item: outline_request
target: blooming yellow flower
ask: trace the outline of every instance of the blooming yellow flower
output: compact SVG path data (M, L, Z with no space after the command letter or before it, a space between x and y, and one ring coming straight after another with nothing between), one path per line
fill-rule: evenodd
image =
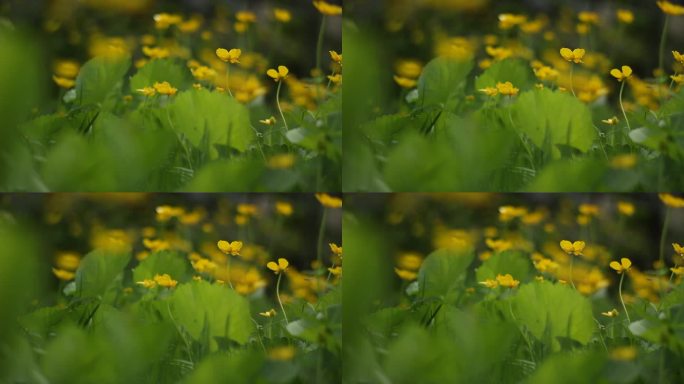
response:
M157 251L166 250L170 248L170 244L166 241L158 239L150 239L146 238L144 239L143 240L143 245L148 249L151 251L155 252Z
M629 202L620 201L617 206L618 208L618 212L623 215L626 216L630 216L634 215L635 211L635 205Z
M77 253L71 252L61 252L56 255L55 263L57 268L69 271L75 271L80 264L80 257Z
M236 64L240 63L239 59L240 59L242 53L241 49L234 48L229 50L222 48L217 48L216 53L217 57L221 60L232 64Z
M555 69L551 67L547 66L541 66L541 67L534 69L535 76L540 80L543 81L553 81L557 79L559 75L559 72Z
M277 82L286 78L288 78L287 77L289 73L289 69L285 66L280 65L282 66L278 66L278 69L269 69L266 74Z
M677 208L683 208L684 206L684 199L680 198L668 193L660 193L659 196L660 200L666 205L670 207Z
M76 78L80 70L80 65L77 61L71 60L57 60L54 65L54 73L59 77L68 78L72 79Z
M182 17L176 14L162 13L159 14L154 14L153 18L155 22L155 27L158 29L163 30L168 28L172 25L178 24L182 22Z
M613 318L619 316L619 312L615 309L613 309L610 311L600 313L604 316Z
M339 74L332 75L328 75L327 77L331 83L336 84L340 84L342 81L342 75L338 73Z
M684 55L677 51L672 51L674 59L681 64L684 64Z
M325 193L317 193L315 196L318 201L325 207L330 208L341 208L342 206L342 199L335 197L329 195Z
M274 317L276 316L277 312L273 308L265 312L259 312L259 315L269 318Z
M217 246L220 250L226 254L230 254L231 255L236 256L240 255L240 251L243 245L242 241L234 241L230 242L223 240L217 242Z
M52 76L53 80L60 88L69 89L74 87L75 85L75 80L67 78L55 76Z
M632 73L632 71L631 67L627 66L622 66L621 70L616 68L615 68L610 71L610 74L614 77L620 82L627 79L631 77Z
M619 123L619 119L615 116L612 117L612 118L604 120L602 120L603 123L609 125L613 126L618 124Z
M291 13L289 10L281 8L274 8L273 12L276 20L283 23L288 23L290 22L292 18Z
M329 243L329 246L332 253L337 256L342 256L343 252L343 248L334 243Z
M571 255L575 255L578 256L582 255L582 253L585 247L585 242L583 241L575 241L574 243L567 240L562 240L560 243L560 248L561 246L562 250Z
M343 57L343 55L336 52L337 51L332 50L330 51L329 52L330 56L333 62L338 63L336 64L342 65Z
M561 56L567 61L577 63L575 64L583 63L583 59L585 55L586 51L583 49L579 48L572 50L568 48L562 48L560 51Z
M329 267L328 269L329 273L333 275L334 276L341 276L342 272L342 267L340 266L337 266L333 267Z
M634 154L624 154L622 155L618 155L612 158L610 162L610 166L615 169L631 169L636 166L638 161L638 157Z
M141 285L146 288L150 289L156 287L157 284L154 280L150 279L145 279L145 280L137 282L136 283L136 284Z
M141 89L137 89L136 91L147 97L151 97L155 95L156 93L156 92L155 88L151 87L145 87Z
M314 6L322 15L332 16L341 15L343 11L342 7L334 4L331 4L325 1L320 0L316 0L312 2Z
M632 263L631 262L628 258L621 258L621 262L614 261L610 262L609 266L620 274L623 272L628 271L631 267Z
M279 258L277 263L272 261L267 263L267 268L271 270L276 274L278 274L287 270L289 266L289 262L285 259L283 258Z
M274 126L277 121L275 117L272 116L267 119L259 120L259 122L265 125L272 126L273 124Z
M142 51L144 55L152 59L161 59L166 58L170 56L170 54L169 50L161 47L153 47L143 46Z
M514 52L510 49L503 47L497 47L487 46L486 49L487 54L491 56L497 61L501 61L512 56Z
M284 216L291 216L294 210L292 204L288 202L280 201L279 201L275 203L276 212L281 215Z
M595 12L587 11L582 11L578 13L578 18L581 22L591 24L595 24L595 25L599 24L600 20L599 14Z
M670 76L672 80L673 81L678 84L680 84L684 83L684 74L680 74L678 75L674 75Z
M67 281L73 280L75 277L75 273L63 269L53 268L52 271L55 276L60 280Z
M684 256L684 247L677 243L672 243L673 248L676 253L681 256Z
M488 237L485 241L487 246L491 249L496 252L503 252L503 251L511 249L513 245L511 242L501 239L496 240L489 238Z
M668 1L658 1L657 4L663 12L669 15L678 16L684 15L684 6L677 5L672 3Z
M527 16L519 14L514 14L506 13L504 14L499 14L498 16L499 24L499 28L504 30L513 28L515 26L524 24L527 20Z
M674 267L669 269L673 272L672 273L678 276L680 276L684 275L684 266L680 266L678 267Z
M217 267L216 263L208 259L202 258L199 259L195 261L191 261L192 266L197 272L202 273L210 273L214 271Z
M503 83L497 83L496 87L499 93L503 95L514 96L518 94L519 93L519 89L514 87L512 83L510 82L507 82Z
M248 11L238 11L235 16L238 21L242 23L252 23L256 22L256 15L254 12Z
M490 97L494 97L498 95L498 89L494 87L485 87L487 88L479 89L478 91Z
M293 359L296 353L295 347L290 345L275 347L268 350L268 357L270 360L281 361L288 361Z
M417 278L417 274L415 271L411 271L397 268L394 268L395 273L397 274L400 279L407 281L412 281L416 279Z
M634 20L634 14L631 10L623 9L618 9L616 13L618 21L625 24L632 24Z
M417 84L417 81L413 79L408 78L395 75L394 77L393 77L396 84L403 88L408 89L414 88Z
M160 83L156 82L153 86L157 93L164 95L172 96L176 94L178 90L170 85L168 82L165 81Z
M169 288L173 288L177 286L177 281L172 279L169 274L164 274L160 275L158 274L154 276L154 281L160 286Z
M488 288L493 289L498 287L498 281L493 279L487 279L487 280L480 282L478 282L478 284L483 285Z
M500 274L496 276L496 279L499 285L503 287L512 288L516 288L520 283L519 281L514 279L512 275L508 274L502 275Z
M199 66L196 68L191 68L191 72L194 77L198 80L203 81L210 81L214 79L217 75L216 71L212 68L205 66Z

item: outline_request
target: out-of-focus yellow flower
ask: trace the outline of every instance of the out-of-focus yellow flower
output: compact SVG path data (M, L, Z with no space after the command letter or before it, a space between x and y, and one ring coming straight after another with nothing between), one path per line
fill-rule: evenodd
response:
M638 353L637 347L632 346L625 346L621 347L614 348L610 353L610 358L614 360L623 361L631 361L635 359Z
M77 77L80 70L80 65L77 61L71 60L57 60L54 65L54 72L56 76L66 78L73 79Z
M273 10L274 18L278 21L284 23L288 23L290 22L292 18L291 13L289 10L281 8L274 8Z
M496 240L488 238L485 240L487 246L491 249L496 252L502 252L511 249L513 245L511 242L501 239Z
M633 154L626 154L622 155L618 155L612 158L610 162L610 167L616 169L620 169L624 170L627 169L631 169L635 167L638 161L637 155Z
M315 196L318 201L325 207L330 208L341 208L342 206L342 199L335 197L325 193L317 193Z
M584 203L579 205L578 209L581 214L588 216L598 216L600 212L600 210L598 206L594 204L588 204Z
M631 261L627 258L621 258L620 262L614 261L610 262L609 266L620 274L630 269L632 264Z
M340 266L337 266L333 267L329 267L328 269L329 273L333 275L334 276L341 276L342 274L342 267Z
M268 126L272 126L276 124L277 121L275 117L272 116L267 119L259 120L260 123Z
M214 262L208 259L204 258L200 258L200 259L191 262L192 265L195 270L200 273L210 273L216 270L217 266Z
M216 50L216 54L219 59L227 63L236 64L240 63L240 58L242 54L241 49L234 48L229 50L223 48L219 48Z
M633 72L630 66L622 66L621 69L622 70L615 68L610 71L610 74L614 77L620 82L627 79L631 77Z
M276 310L272 308L272 309L269 310L264 312L259 312L259 315L263 316L268 318L275 317L277 314Z
M161 59L166 58L170 56L170 53L168 49L160 47L153 47L143 46L142 51L144 55L152 59Z
M560 51L561 56L567 61L576 63L577 64L583 63L583 59L586 52L583 48L579 48L572 50L568 48L562 48Z
M156 220L160 222L165 222L175 217L179 217L183 215L185 211L182 207L178 207L163 205L164 206L159 206L155 208L156 216Z
M342 7L320 0L316 0L312 2L314 6L321 14L328 16L332 16L341 15L343 11Z
M676 62L677 61L679 63L684 65L684 55L677 51L672 51L673 56Z
M150 239L147 238L143 239L143 245L151 251L154 252L171 249L170 248L170 243L164 240L156 239Z
M159 274L155 275L154 280L159 286L164 287L170 288L174 288L176 287L178 282L177 281L172 279L169 274L164 274L160 275Z
M143 87L145 88L138 89L135 91L145 96L146 97L151 97L155 95L157 93L156 92L155 88L151 87Z
M73 88L75 85L75 80L67 78L55 76L52 76L53 80L60 88L69 89Z
M329 53L332 61L340 65L341 67L343 59L343 55L333 50L332 49Z
M619 316L619 312L615 309L613 309L610 311L600 313L604 316L612 318Z
M184 21L179 24L178 23L178 28L181 32L186 33L192 33L196 32L200 29L202 25L202 21L203 21L201 17L192 17L191 19Z
M227 254L231 255L236 256L240 255L240 250L242 249L243 245L242 241L235 241L229 242L224 240L220 240L217 244L218 249Z
M53 268L52 271L55 276L60 280L65 281L69 281L74 279L75 277L75 273L63 269Z
M289 265L289 261L284 258L279 258L277 263L272 261L266 264L267 268L274 272L276 274L278 274L284 272L288 269Z
M57 268L69 271L75 271L80 264L80 255L74 252L60 252L56 254L55 260L55 264Z
M275 204L276 211L279 215L286 216L290 216L292 215L294 210L292 204L288 202L281 201L277 201Z
M499 220L503 222L507 222L512 220L516 218L522 217L528 213L527 208L523 207L507 206L502 206L498 208L499 214Z
M684 199L680 198L668 193L660 193L659 196L660 200L666 205L670 207L677 208L683 208L684 206Z
M182 16L175 14L163 13L158 14L154 14L153 18L155 22L155 27L160 30L168 29L171 25L176 25L182 22Z
M684 74L679 74L677 75L673 75L669 77L675 82L675 83L680 84L684 83Z
M288 361L293 359L296 353L296 350L294 346L286 345L288 346L284 346L274 347L268 350L268 359L276 361Z
M403 280L408 281L412 281L416 279L417 277L417 272L413 271L396 268L394 268L394 270L398 277Z
M337 85L342 83L342 75L338 73L339 74L332 75L328 75L327 77L330 82Z
M625 216L630 216L634 215L635 211L635 207L633 203L623 201L619 201L617 205L619 213Z
M614 117L608 119L602 120L603 123L609 125L613 126L618 124L619 123L619 119L615 116L612 116Z
M236 19L240 22L245 23L252 23L256 22L256 15L254 12L248 11L238 11L235 15Z
M591 24L598 25L600 21L600 17L598 13L589 11L582 11L578 13L578 18L581 22Z
M677 243L672 243L673 248L675 252L679 255L684 257L684 247Z
M172 96L176 94L178 90L170 85L170 83L166 81L160 83L156 82L153 86L157 93L164 95Z
M559 72L555 69L551 67L547 66L541 66L540 68L534 69L535 76L540 80L543 81L555 81L559 76Z
M153 279L144 279L146 280L136 282L136 284L143 286L145 288L152 289L150 288L155 288L157 284Z
M289 169L293 167L295 163L296 157L293 153L285 153L283 154L278 154L270 157L267 162L267 167L271 169Z
M280 65L277 70L275 69L268 69L267 74L270 77L276 82L286 79L289 73L289 69L285 66Z
M657 4L664 13L670 15L675 16L679 16L684 15L684 6L679 6L681 5L674 4L668 1L658 1Z
M563 251L569 254L578 256L582 255L582 253L586 245L584 241L578 241L572 242L567 240L563 240L560 242L560 246Z
M479 89L478 91L490 97L494 97L498 95L499 92L497 88L495 87L485 87L487 88Z
M520 283L519 281L514 279L511 274L507 274L503 275L500 274L496 276L496 279L499 285L503 287L512 288L516 288Z
M497 288L499 284L497 280L493 279L487 279L484 281L479 282L477 283L491 289Z
M518 25L524 24L527 20L527 16L519 14L514 14L506 13L498 15L499 24L499 28L504 30L513 28Z
M410 89L416 87L417 83L417 81L413 79L402 77L396 75L392 78L394 78L395 83L401 87L401 88Z
M684 266L678 266L680 267L676 267L670 268L670 269L672 273L678 276L680 276L684 275Z
M329 247L331 251L334 255L339 256L341 257L343 253L343 248L334 243L329 243Z
M616 13L618 21L624 24L631 24L634 22L635 16L634 18L634 14L631 10L625 9L618 9Z
M191 68L191 72L193 76L198 80L203 81L212 81L217 75L217 71L212 68L205 66L199 66L195 68Z
M496 87L497 87L498 92L502 95L513 96L517 95L519 93L519 89L514 87L512 83L507 81L508 82L502 83L497 83Z

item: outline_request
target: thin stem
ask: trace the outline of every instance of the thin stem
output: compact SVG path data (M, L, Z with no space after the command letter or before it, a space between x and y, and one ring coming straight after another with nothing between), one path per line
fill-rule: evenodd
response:
M631 320L624 302L622 294L622 286L624 278L626 271L621 272L621 277L619 285L619 295L621 303L629 324L631 324Z
M315 69L321 73L322 73L321 68L321 57L322 53L323 43L325 32L326 21L326 17L324 14L321 23L317 42L316 55L316 65ZM320 76L317 72L317 79L320 79Z
M322 260L323 246L323 240L325 232L325 229L327 221L327 215L328 209L324 208L322 217L319 229L317 244L317 259L319 269L323 264Z
M570 255L571 260L570 263L570 281L573 288L574 289L576 290L573 279L573 274L574 256L572 255Z
M570 86L572 94L576 97L576 95L574 89L574 64L571 64L570 79Z
M285 126L286 132L289 131L289 128L281 107L279 99L280 99L280 93L283 80L282 79L278 81L278 84L276 96L276 101L279 112Z
M280 284L283 272L281 271L278 275L278 277L276 289L276 295L282 312L286 322L286 325L289 325L289 321L281 299L279 291L280 291Z
M230 288L234 290L233 286L232 285L230 272L231 264L231 256L229 255L227 255L227 264L226 262L227 276L228 283L230 287Z
M230 63L227 63L226 68L226 89L231 97L233 97L230 87Z
M665 244L668 227L669 223L670 215L670 209L666 207L665 217L663 227L661 233L660 245L659 256L659 262L661 266L664 265L664 260Z
M664 96L662 92L662 87L660 87L660 84L662 76L665 73L664 68L664 58L667 34L669 27L669 23L670 17L667 13L666 16L661 38L659 50L659 60L658 87L659 98L662 105L663 98Z
M625 86L626 80L623 80L621 85L619 97L619 101L621 109L627 125L629 131L631 132L631 126L627 116L626 113L623 103L623 93Z

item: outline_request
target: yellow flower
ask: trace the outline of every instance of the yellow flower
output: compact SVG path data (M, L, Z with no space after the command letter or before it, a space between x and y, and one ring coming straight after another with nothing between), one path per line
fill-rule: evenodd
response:
M684 55L677 51L672 51L674 59L681 64L684 64Z
M610 166L615 169L631 169L635 167L638 161L638 157L634 154L624 154L622 155L618 155L612 158L610 162Z
M585 247L585 242L583 241L575 241L574 243L567 240L562 240L560 243L560 248L561 246L562 250L571 255L575 255L578 256L582 255L582 253Z
M73 280L75 277L75 273L62 269L53 268L52 271L55 276L60 280L67 281Z
M677 243L672 243L673 248L676 253L681 256L684 256L684 247Z
M292 17L290 11L286 9L280 8L274 8L273 12L276 20L283 23L288 23L290 22Z
M490 97L494 97L498 95L498 89L494 87L485 87L487 88L479 89L479 92L483 93L488 96Z
M406 270L397 268L394 268L395 273L398 275L400 279L407 281L412 281L416 279L417 277L417 273L413 271Z
M169 288L173 288L177 286L177 281L172 279L169 274L164 274L160 275L158 274L154 276L154 281L160 286Z
M583 63L583 59L586 52L584 49L579 48L572 50L568 48L562 48L560 51L561 56L567 61L577 63L575 64Z
M660 193L659 196L660 200L666 205L670 207L676 208L680 208L684 207L684 199L680 198L668 193Z
M293 212L293 208L292 204L288 202L279 201L275 203L276 212L281 215L284 216L291 216Z
M238 11L235 16L236 16L236 20L243 23L251 23L256 22L256 14L250 11Z
M506 250L511 249L513 245L511 242L502 239L496 240L488 238L485 240L487 246L491 249L496 252L502 252Z
M261 120L259 120L259 122L265 125L271 126L276 124L274 123L278 122L277 121L275 117L272 116L267 119Z
M342 206L342 199L335 197L329 195L325 193L317 193L315 196L318 201L325 207L330 208L341 208Z
M604 312L600 313L604 316L613 318L619 316L619 312L615 309L610 310L612 311Z
M678 84L680 84L684 83L684 74L680 74L678 75L674 75L670 76L672 80L673 81Z
M75 80L74 80L67 78L55 76L53 76L53 80L60 88L69 89L74 87L75 85Z
M487 279L487 280L480 282L477 284L483 285L488 288L492 289L497 288L499 284L497 280L491 279Z
M342 256L343 252L343 248L334 243L329 243L329 247L332 253L337 256Z
M343 58L342 54L340 54L333 50L332 50L330 51L329 52L330 56L333 62L338 63L336 64L342 65Z
M680 276L684 275L684 266L680 266L678 267L674 267L669 269L673 272L672 273L678 276Z
M155 27L161 30L169 28L172 25L178 24L182 22L182 18L180 15L164 13L156 14L153 17L155 23Z
M604 120L602 120L603 123L609 125L613 126L618 124L619 123L619 119L615 116L612 117L612 118Z
M281 361L288 361L293 359L296 353L295 347L290 345L282 346L276 347L269 349L268 353L268 357L270 360Z
M59 77L68 78L72 79L76 78L80 70L80 65L77 61L71 60L58 60L54 65L54 73Z
M56 255L55 265L60 269L71 271L75 271L78 267L80 263L80 257L77 253L71 252L61 252Z
M510 82L507 82L503 83L497 83L496 87L500 94L504 95L513 96L517 95L519 93L519 89L514 87L512 83Z
M500 274L496 276L496 280L500 286L510 288L516 288L519 284L520 282L512 277L512 275L508 274L502 275Z
M623 9L618 9L617 12L617 17L618 21L625 24L629 24L633 23L634 19L634 14L631 10Z
M632 73L632 71L631 67L627 66L622 66L621 70L616 68L611 70L610 74L614 77L620 82L627 79L631 77Z
M157 93L164 95L167 95L172 96L176 94L178 90L170 85L168 82L165 81L160 83L156 82L153 86Z
M216 54L219 59L225 62L228 62L232 64L236 64L240 63L239 59L240 59L242 53L241 49L237 49L235 48L228 50L224 48L219 48L216 50Z
M399 86L403 88L408 89L414 88L417 84L416 80L404 77L402 77L395 75L394 78L395 83L399 85Z
M497 47L487 46L486 49L487 54L493 57L496 61L501 61L512 56L513 55L513 51L507 48L503 47Z
M341 276L342 272L342 267L340 266L334 266L336 267L332 267L328 268L329 273L333 275L334 276Z
M164 250L170 249L170 245L167 241L156 239L155 240L146 238L144 239L143 240L143 245L147 248L154 252Z
M628 258L621 258L621 262L614 261L610 262L609 266L620 274L623 272L628 271L631 267L632 263L631 262Z
M197 272L202 273L209 273L214 271L217 267L216 263L208 259L203 258L199 258L201 259L195 261L191 261L192 266Z
M259 315L269 318L274 317L276 316L277 312L273 308L265 312L259 312Z
M329 16L341 15L343 10L340 6L328 3L325 1L320 0L316 0L312 2L314 6L321 14Z
M267 167L271 169L288 169L292 168L295 162L296 156L291 153L281 153L283 154L278 154L270 157L267 162Z
M499 28L504 30L513 28L514 26L523 24L528 21L526 15L512 14L507 13L505 14L499 14L498 16L499 24Z
M266 74L277 82L286 78L288 78L287 77L289 73L289 69L285 66L280 65L282 66L278 66L278 69L269 69Z
M258 212L257 206L253 204L242 203L237 206L237 212L243 215L253 216L257 214Z
M336 74L334 75L328 75L327 77L331 83L336 84L340 84L342 81L342 75L340 74Z
M153 59L161 59L169 57L170 53L168 49L163 48L159 47L153 47L143 46L142 51L144 55Z
M669 2L670 1L658 1L657 4L663 12L669 15L678 16L684 15L684 6L677 5Z
M283 258L279 258L277 263L272 261L267 263L267 268L271 270L276 274L278 274L287 270L289 266L289 262L285 259Z
M151 97L155 95L156 94L156 90L152 87L145 87L141 89L137 89L136 91L147 97Z
M145 279L145 280L137 282L136 283L136 284L141 285L146 288L150 289L156 287L157 283L153 280L149 279Z
M622 346L624 347L619 347L612 350L610 354L611 359L615 360L624 361L630 361L636 358L638 352L636 347L632 346Z
M557 79L559 75L559 72L551 67L547 66L542 66L542 67L535 69L534 70L535 75L539 80L544 81L552 81Z
M240 250L242 249L243 245L242 241L235 241L229 242L224 240L220 240L217 244L218 248L223 252L231 255L236 256L240 255Z
M635 212L635 205L629 202L620 201L617 206L618 208L618 212L623 215L626 216L632 216Z
M212 68L205 66L200 66L196 68L191 68L191 72L194 77L198 80L202 81L203 80L210 81L214 79L217 75L216 71Z

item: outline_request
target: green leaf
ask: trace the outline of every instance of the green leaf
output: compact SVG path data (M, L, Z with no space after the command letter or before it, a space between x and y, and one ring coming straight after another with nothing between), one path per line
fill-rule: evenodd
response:
M465 273L474 258L474 253L472 250L462 251L455 251L447 249L440 249L430 254L424 261L420 269L418 276L418 283L424 296L427 297L445 297L455 294L463 285L465 278Z
M581 353L567 353L551 355L543 363L532 375L526 382L529 384L543 384L547 383L568 384L597 383L606 382L601 380L604 366L606 362L606 355L595 352L583 352Z
M130 252L116 252L105 250L95 250L86 255L81 262L75 276L76 292L80 297L92 297L103 296L109 289L120 285L121 281L120 277L125 267L130 260L131 256Z
M511 111L514 129L527 135L533 143L543 150L550 151L554 158L560 158L560 151L557 145L565 145L586 152L592 145L597 134L592 122L591 113L588 107L571 95L565 93L555 92L546 89L523 92L513 106Z
M445 104L453 96L464 92L465 82L474 65L473 60L465 61L460 61L444 57L440 57L433 60L426 65L418 81L419 100L422 100L422 106Z
M252 160L219 160L206 165L197 173L195 177L183 190L186 192L205 192L258 192L257 188L265 170L263 163Z
M82 105L102 103L119 88L123 78L130 67L131 61L130 56L116 57L103 57L95 57L83 65L76 80L76 88L77 92L76 101Z
M319 131L315 131L311 129L302 127L289 130L285 135L290 142L298 145L304 148L315 151L319 148L319 142L325 139L325 134Z
M522 285L517 294L512 300L512 311L515 315L515 319L520 325L525 327L537 339L556 351L561 350L561 341L567 339L575 341L583 345L587 344L591 338L595 328L590 301L571 287L560 284L553 284L545 281Z
M483 72L483 74L477 77L475 83L476 89L481 89L489 87L495 87L497 83L511 82L513 86L523 91L529 90L532 86L534 81L533 73L530 67L525 61L518 59L508 59L496 62L490 67Z
M216 348L215 337L227 338L241 344L246 343L254 327L250 315L249 302L233 290L225 286L213 285L205 281L193 282L180 285L174 292L170 302L170 308L176 322L186 330L192 338L198 341L202 340L203 333L206 329L210 338L212 349Z
M175 281L184 282L188 279L189 269L187 260L177 252L173 251L161 251L153 253L139 263L137 267L133 269L133 278L134 282L142 281L146 279L151 279L158 274L169 274Z
M606 164L592 159L577 160L567 160L560 160L546 166L532 183L524 189L530 192L536 191L553 192L571 192L588 191L597 192L605 190L603 183L605 179L606 170Z
M264 363L262 355L254 351L235 351L228 354L219 354L211 355L202 360L189 376L182 382L186 384L225 383L245 384L260 383L261 369Z
M174 87L180 90L186 89L190 83L190 73L187 67L172 59L156 59L149 62L139 69L135 75L130 78L130 91L135 94L138 89L151 86L157 82L168 82Z
M506 252L496 253L484 262L476 271L477 281L483 281L489 279L495 279L498 274L511 274L514 279L524 282L529 281L532 270L532 265L528 256L522 252L516 251L504 251Z
M239 151L245 151L256 135L250 124L249 113L247 108L228 95L209 91L205 89L198 90L193 89L179 94L168 108L169 117L167 123L172 130L185 136L194 146L202 150L204 145L208 145L208 150L211 158L218 158L218 151L215 145L226 145Z

